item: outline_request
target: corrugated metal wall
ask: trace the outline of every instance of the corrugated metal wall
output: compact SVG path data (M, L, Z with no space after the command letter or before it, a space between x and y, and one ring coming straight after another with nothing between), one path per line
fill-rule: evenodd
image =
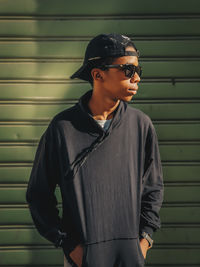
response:
M78 97L90 88L89 84L79 81L72 81L67 78L81 65L86 45L93 36L103 32L118 32L131 36L141 52L141 62L144 72L139 91L132 105L144 111L152 118L158 134L164 173L165 187L165 199L161 214L163 225L161 230L155 234L155 245L148 255L147 266L200 266L200 155L200 19L200 0L151 1L147 0L139 1L128 0L118 1L95 1L33 0L0 0L0 122L1 126L0 139L0 266L63 266L62 250L55 249L45 239L41 238L34 228L25 200L25 191L38 141L52 116L76 102Z

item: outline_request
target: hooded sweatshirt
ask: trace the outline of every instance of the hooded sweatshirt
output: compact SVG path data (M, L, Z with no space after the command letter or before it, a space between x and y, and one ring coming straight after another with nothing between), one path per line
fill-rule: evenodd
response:
M88 91L74 106L59 113L52 119L39 142L27 190L26 197L35 226L41 235L50 241L57 247L62 247L67 257L77 244L90 244L122 238L138 238L141 232L145 231L151 236L160 226L159 212L163 199L163 186L162 169L156 133L150 118L140 110L131 107L122 100L114 112L114 116L108 129L104 130L93 118L88 108L87 103L93 91ZM59 186L62 198L62 213L60 216L55 193L56 186Z

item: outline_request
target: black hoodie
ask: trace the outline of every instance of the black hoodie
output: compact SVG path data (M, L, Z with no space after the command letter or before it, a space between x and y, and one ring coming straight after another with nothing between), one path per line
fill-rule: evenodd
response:
M34 223L40 234L52 242L57 247L62 246L66 257L77 244L90 244L103 241L124 238L137 238L143 230L151 235L160 227L159 211L163 200L163 186L162 171L157 138L155 130L149 117L139 110L128 106L126 102L120 101L108 130L104 131L100 125L94 120L87 107L87 103L93 91L89 91L79 99L76 105L57 114L52 120L40 140L35 157L26 196ZM57 184L60 188L62 199L62 216L58 215L57 200L54 194Z

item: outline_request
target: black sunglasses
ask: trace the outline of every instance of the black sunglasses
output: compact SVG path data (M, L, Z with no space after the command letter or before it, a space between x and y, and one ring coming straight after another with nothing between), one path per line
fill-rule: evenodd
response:
M104 70L108 68L117 68L123 71L124 71L126 77L130 78L134 76L134 75L136 71L140 78L142 74L142 70L141 66L136 66L132 64L117 64L113 65L105 65L98 67Z

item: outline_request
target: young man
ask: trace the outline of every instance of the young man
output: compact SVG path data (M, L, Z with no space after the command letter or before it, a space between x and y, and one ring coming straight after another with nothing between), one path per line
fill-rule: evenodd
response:
M92 267L125 267L144 266L147 250L153 245L152 235L160 226L159 212L163 199L163 186L162 171L157 138L151 119L141 111L131 107L127 104L137 92L142 71L138 61L139 53L134 44L128 37L118 34L101 34L90 41L87 48L83 65L71 78L79 78L90 82L94 88L80 98L79 102L71 108L61 112L54 117L40 140L31 174L27 192L27 199L34 222L40 234L55 244L56 247L62 247L65 255L65 266ZM58 216L57 201L54 195L56 185L59 185L61 191L63 211L62 218Z

